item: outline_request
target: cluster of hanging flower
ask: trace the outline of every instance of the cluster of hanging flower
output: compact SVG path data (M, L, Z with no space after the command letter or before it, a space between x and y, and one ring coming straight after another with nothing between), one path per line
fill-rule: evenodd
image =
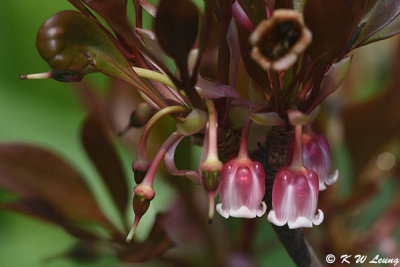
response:
M233 20L229 27L228 38L232 60L232 80L229 85L203 78L198 72L204 48L190 51L196 40L198 21L187 15L187 24L174 19L175 11L167 1L161 1L155 20L156 39L153 32L137 28L134 36L128 25L114 23L112 16L107 21L120 40L118 47L116 41L83 7L81 13L70 11L60 12L44 23L38 33L37 42L39 51L52 67L52 71L47 73L26 75L21 78L52 78L62 81L79 81L87 74L98 71L110 76L126 81L138 89L146 102L138 105L132 114L130 126L143 128L136 159L132 165L136 185L134 189L133 208L135 216L127 241L131 240L139 221L149 208L151 200L155 197L153 182L158 167L163 159L169 173L176 176L185 176L195 183L203 186L209 197L209 221L214 217L214 208L225 218L232 217L253 218L263 216L269 209L268 220L278 226L287 224L289 228L310 227L321 223L324 216L322 210L317 210L319 190L323 190L338 179L338 171L330 176L331 160L329 144L325 136L313 134L309 127L308 115L323 99L337 88L340 82L325 79L326 75L334 76L335 72L345 73L342 68L348 67L348 60L334 64L330 62L315 63L321 58L307 59L304 53L312 41L312 32L306 27L302 13L287 9L268 10L267 18L255 26L237 0L231 5ZM295 127L295 133L288 150L286 164L275 176L272 193L272 207L268 207L263 200L266 192L265 172L262 164L249 158L248 147L249 130L252 122L267 126ZM220 161L218 145L219 118L215 99L227 98L232 105L241 106L249 111L242 130L239 152L233 159L227 157L225 164ZM187 136L201 136L203 149L199 170L180 170L175 166L174 157L178 144ZM234 89L238 70L238 57L254 71L245 73L264 86L262 94L264 104L254 104ZM167 114L177 119L176 131L166 139L153 159L149 160L146 151L148 137L154 125ZM149 47L160 47L175 61L180 74L178 79L151 52ZM183 1L185 12L198 16L196 7L189 1ZM185 37L184 43L173 39L169 35L181 32ZM107 10L97 9L99 13L107 18ZM210 12L213 1L208 1L206 9ZM312 75L314 68L318 70L318 80ZM215 205L217 194L222 202ZM188 65L188 58L195 62ZM130 48L133 55L127 55ZM148 79L147 84L141 79Z

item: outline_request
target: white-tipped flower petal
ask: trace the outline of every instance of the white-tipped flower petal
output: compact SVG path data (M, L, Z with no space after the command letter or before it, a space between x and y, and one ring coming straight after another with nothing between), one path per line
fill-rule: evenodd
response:
M306 227L311 227L314 225L318 225L323 221L324 217L322 211L318 209L318 214L316 214L318 199L318 187L319 187L317 174L315 172L305 169L291 169L284 166L277 174L274 181L272 196L272 209L269 213L268 220L272 223L278 226L282 226L287 223L289 228L292 229Z
M233 159L225 164L221 174L221 183L219 191L221 203L217 205L216 210L225 218L231 217L250 218L261 217L266 211L266 204L262 201L265 191L265 174L262 166L259 162L254 162L248 159L244 160Z

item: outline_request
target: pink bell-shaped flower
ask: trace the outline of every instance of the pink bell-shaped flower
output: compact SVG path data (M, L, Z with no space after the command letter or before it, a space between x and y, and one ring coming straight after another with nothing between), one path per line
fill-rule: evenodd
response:
M324 215L322 211L318 209L318 214L316 214L318 201L319 185L319 181L317 173L304 167L302 161L302 125L296 125L295 142L293 152L293 159L290 166L281 168L277 174L274 181L272 193L272 209L268 215L268 220L272 223L278 226L282 226L287 223L290 229L305 227L311 227L314 225L318 225L324 220Z
M328 141L325 136L321 135L307 134L303 134L302 139L303 149L302 155L302 159L304 167L317 173L319 180L319 190L325 190L328 185L331 185L336 182L339 176L338 170L336 169L333 174L329 174L331 169L331 158L330 149ZM289 165L293 157L293 151L294 145L293 140L289 147L286 161Z
M248 218L261 217L266 211L266 205L263 199L265 192L265 173L263 167L259 162L253 161L249 158L247 148L247 142L248 132L250 125L250 121L247 121L243 128L241 145L239 153L237 157L226 163L225 163L221 173L221 182L219 190L221 204L220 202L216 207L217 211L224 217L227 218L230 216L235 217Z
M216 206L217 210L223 217L228 218L229 216L247 218L261 217L266 212L266 204L262 201L265 193L265 174L262 165L258 162L245 159L236 158L226 163L223 168L221 175L220 196L221 203Z
M274 181L272 196L272 204L273 210L271 210L268 216L268 220L278 226L281 226L287 223L290 229L305 227L312 227L313 224L318 225L323 221L324 215L322 211L318 209L318 215L315 214L318 201L318 186L319 186L317 174L313 171L305 169L291 169L287 167L283 167L277 174Z

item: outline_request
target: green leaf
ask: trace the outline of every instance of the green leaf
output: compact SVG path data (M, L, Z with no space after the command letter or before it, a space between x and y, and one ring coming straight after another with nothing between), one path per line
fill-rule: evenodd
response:
M397 15L397 17L387 25L372 36L361 45L366 45L371 43L386 39L400 33L400 15Z

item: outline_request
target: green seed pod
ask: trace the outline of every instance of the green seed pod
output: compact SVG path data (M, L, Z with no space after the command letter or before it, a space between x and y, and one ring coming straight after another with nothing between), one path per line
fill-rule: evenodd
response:
M76 12L70 11L65 11L57 14L47 20L39 29L36 40L36 45L40 54L49 64L51 68L60 74L65 73L74 73L82 75L96 71L96 70L91 63L92 58L88 53L87 48L85 43L88 38L86 37L87 30L93 27L92 22L87 19L82 15ZM84 30L76 30L78 29L86 29ZM75 75L67 75L71 77Z

